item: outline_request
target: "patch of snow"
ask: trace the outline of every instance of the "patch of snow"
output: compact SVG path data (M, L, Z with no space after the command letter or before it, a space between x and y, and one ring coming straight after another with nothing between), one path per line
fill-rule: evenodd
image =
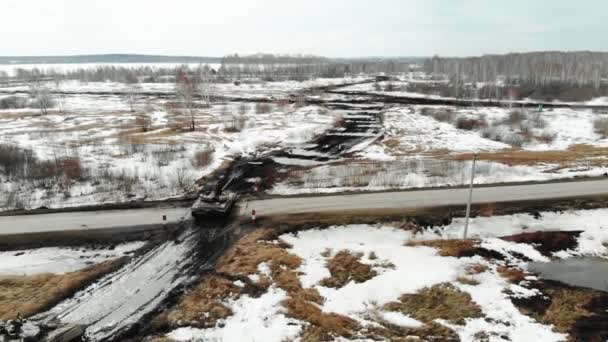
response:
M289 234L281 235L281 239L293 246L290 251L302 258L304 262L299 270L301 274L300 279L304 287L315 287L326 300L322 307L323 311L352 316L363 315L372 303L380 306L396 299L404 293L412 293L426 286L454 280L458 277L458 269L464 261L454 258L441 258L435 249L424 247L403 247L404 242L412 235L408 232L387 227L376 228L364 225L353 225L344 227L333 227L322 230L310 230L299 232L297 236ZM335 251L346 250L356 253L368 254L374 251L379 259L388 261L395 265L395 269L390 269L363 283L350 282L340 289L328 288L318 285L319 281L330 275L325 260L320 254L327 248ZM407 281L402 277L407 273ZM434 272L426 272L430 268Z
M108 260L121 257L142 247L146 242L133 242L119 245L114 248L91 249L69 248L53 247L19 251L0 252L0 275L31 275L44 273L61 274L77 271L86 267Z
M399 312L382 312L381 317L389 323L392 324L403 327L414 328L420 328L424 326L424 323L403 314Z
M215 340L222 341L252 341L279 342L293 339L301 332L302 326L301 322L286 317L281 311L280 302L286 298L286 292L273 286L264 294L258 298L243 296L227 304L235 314L222 322L222 327L206 329L186 328L180 328L169 333L168 337L177 341L211 341Z

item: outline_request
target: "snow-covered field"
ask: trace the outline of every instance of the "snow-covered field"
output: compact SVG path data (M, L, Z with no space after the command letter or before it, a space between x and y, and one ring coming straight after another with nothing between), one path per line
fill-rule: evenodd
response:
M20 251L0 252L0 276L7 275L31 275L44 273L61 274L77 271L86 267L108 260L121 257L128 255L143 246L146 242L134 242L118 245L112 248L91 249L83 248L69 248L51 247Z
M492 340L529 341L537 339L543 341L565 341L567 336L556 332L552 326L543 324L521 313L511 301L510 296L524 297L537 295L536 289L526 289L526 284L512 284L500 275L498 268L510 261L490 260L478 256L457 258L440 256L435 248L411 244L413 242L461 237L463 222L457 218L451 225L433 228L418 234L384 225L357 225L332 227L321 230L315 229L279 236L290 245L287 250L305 260L296 272L303 287L315 289L326 299L319 307L324 313L337 313L354 319L363 326L379 324L378 317L397 325L413 328L422 327L424 323L400 312L388 311L384 305L397 300L402 294L415 293L423 288L449 282L459 290L469 294L473 302L481 308L482 317L464 319L460 325L440 320L435 321L453 329L463 341L476 341L482 332ZM508 256L516 252L534 261L549 261L532 245L510 242L497 238L506 235L535 231L582 230L576 249L554 253L554 257L597 256L608 258L608 230L604 224L608 218L608 209L557 212L543 212L536 218L527 214L472 219L470 230L471 237L479 239L478 244L482 247ZM244 296L224 303L235 312L212 329L179 328L167 336L178 341L201 340L212 338L227 340L237 337L243 341L280 341L297 338L306 327L306 323L287 317L279 303L288 297L286 292L273 285L259 298ZM342 249L361 256L360 263L371 265L377 275L371 279L360 283L352 281L340 288L331 288L320 285L321 280L331 275L326 262ZM252 280L268 275L268 265L261 264ZM466 270L475 265L482 265L484 270L472 275ZM460 281L463 276L471 280L470 284ZM528 281L537 279L533 276L527 276ZM526 267L522 262L518 267Z
M195 114L196 130L192 132L181 129L189 125L190 117L174 113L165 101L145 99L138 101L135 113L129 111L129 105L118 97L66 97L64 113L54 112L43 117L32 111L0 111L0 144L32 150L39 161L54 161L63 157L79 158L84 175L80 179L61 188L57 184L3 176L0 186L0 208L8 209L20 206L24 208L70 206L124 201L131 198L156 199L178 196L190 190L195 180L213 171L229 156L247 155L274 148L294 146L303 143L332 126L335 119L332 113L318 107L271 106L269 112L256 110L255 104L215 104L209 109L200 110ZM198 165L195 159L196 152L215 151L204 165ZM145 133L137 120L140 111L146 113L149 127ZM235 124L244 125L240 131L232 129Z
M323 193L359 190L384 190L388 189L462 185L469 181L471 167L470 157L463 160L458 155L477 152L484 152L476 169L476 184L528 181L538 181L585 176L599 176L608 171L608 160L601 149L608 147L608 139L595 132L593 123L596 119L604 117L589 110L555 109L543 112L538 116L532 111L527 113L521 123L508 124L511 109L504 108L462 108L427 106L411 106L390 109L384 112L384 139L360 152L350 164L322 165L303 172L299 172L269 191L274 194ZM467 129L457 128L458 118L479 120L484 123L481 128ZM447 119L437 120L428 112L441 112ZM500 158L503 151L511 153ZM524 155L518 163L517 154ZM528 127L523 135L521 126ZM580 150L570 150L583 146ZM528 158L524 153L532 153ZM500 155L493 159L492 154ZM568 158L560 158L560 154Z
M317 78L304 81L290 81L260 82L236 84L232 83L213 83L207 85L209 93L214 96L220 96L230 98L246 98L250 99L276 97L277 98L282 98L292 94L297 94L303 90L315 87L338 85L364 81L370 78L362 75L357 77L335 78ZM175 83L139 83L135 85L116 82L91 82L69 81L62 81L60 82L47 82L46 84L49 90L58 92L73 93L85 92L88 93L105 93L110 92L118 94L127 94L135 92L140 93L150 93L175 94ZM28 85L17 85L15 86L8 86L0 88L3 92L22 92L30 90Z

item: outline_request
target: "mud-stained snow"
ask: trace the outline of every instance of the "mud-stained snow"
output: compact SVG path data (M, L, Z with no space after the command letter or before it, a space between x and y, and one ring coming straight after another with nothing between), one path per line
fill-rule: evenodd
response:
M91 265L108 260L121 257L129 254L142 247L146 242L133 242L119 245L112 248L91 249L85 248L70 248L52 247L18 251L0 252L0 275L31 275L44 273L61 274L77 271Z
M175 288L188 280L193 260L193 250L196 245L196 236L192 230L188 230L179 237L178 242L170 241L164 243L132 261L118 271L107 276L40 316L52 319L56 318L62 323L87 325L86 337L92 341L100 341L123 332L138 321L145 315L157 307L169 294Z

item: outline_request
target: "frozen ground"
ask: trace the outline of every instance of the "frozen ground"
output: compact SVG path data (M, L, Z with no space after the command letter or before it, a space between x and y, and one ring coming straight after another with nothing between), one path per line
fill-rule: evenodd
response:
M121 257L130 254L143 246L146 242L135 242L118 245L112 248L91 249L83 248L65 248L55 247L35 249L19 251L0 252L0 276L5 275L31 275L44 273L61 274L77 271L86 267L108 260Z
M326 299L320 307L324 313L338 313L355 319L362 325L373 324L378 314L386 320L402 326L417 327L425 324L404 314L382 310L383 304L397 300L402 294L414 293L423 288L447 282L470 295L474 303L480 307L483 314L482 318L468 318L458 325L439 320L435 321L452 328L463 341L475 341L484 332L491 340L530 341L565 341L567 336L555 332L552 326L542 324L523 314L512 304L510 296L524 297L536 295L536 290L508 282L497 270L505 261L485 259L479 256L458 258L440 256L435 248L405 244L406 242L458 238L462 236L462 219L456 219L448 226L434 227L417 234L383 225L357 225L334 227L321 230L314 229L281 236L280 239L289 244L288 251L305 260L297 271L303 287L313 287ZM556 252L553 257L562 258L589 256L608 257L608 209L561 212L542 212L536 218L527 214L475 218L471 221L470 236L478 239L481 247L504 254L508 261L512 252L536 261L548 261L533 245L509 242L497 237L532 231L579 230L584 232L578 237L578 247L573 250ZM305 324L287 317L277 303L288 297L286 293L272 285L267 294L256 299L246 296L225 303L236 313L214 328L206 329L180 328L167 335L179 341L213 338L228 340L238 335L243 341L281 341L294 338L304 330ZM325 263L341 249L362 255L361 262L372 266L377 273L376 277L361 283L350 282L341 288L328 288L319 284L322 279L331 275ZM466 270L473 265L483 265L486 269L480 273L468 276ZM268 267L262 264L257 274L249 276L254 280L268 274ZM465 275L479 284L467 284L457 280ZM236 333L248 331L246 336ZM527 280L536 279L529 276Z

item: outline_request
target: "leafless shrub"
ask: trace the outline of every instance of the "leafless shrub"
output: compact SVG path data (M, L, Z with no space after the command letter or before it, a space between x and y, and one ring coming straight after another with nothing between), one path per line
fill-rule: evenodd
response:
M32 100L32 105L40 109L42 115L48 114L48 109L54 107L55 103L52 96L49 88L41 83L35 82L30 87L30 96Z
M602 118L598 118L593 121L594 131L598 134L602 136L602 138L604 138L608 137L608 117L600 117Z
M525 142L524 138L521 135L517 134L510 134L503 137L502 138L502 142L503 142L510 145L514 147L522 147Z
M238 109L239 114L241 115L245 115L249 112L250 106L245 103L240 103Z
M3 173L9 177L9 178L14 175L23 175L26 171L29 163L35 160L33 154L31 150L25 150L13 145L8 145L2 144L0 147L0 168L2 168Z
M151 119L149 115L145 114L141 114L136 117L135 122L136 127L137 127L144 133L149 131L151 127Z
M434 118L436 120L442 122L450 122L454 119L453 112L450 108L434 108L426 107L421 110L421 114L425 116L430 116Z
M485 119L486 118L471 118L460 116L456 121L455 126L459 129L467 130L471 131L472 130L476 130L487 127L487 123Z
M524 120L526 120L527 117L523 110L516 109L511 111L510 111L507 117L506 119L505 117L504 123L509 125L512 126L516 126L521 125Z
M486 128L482 130L481 134L483 138L493 140L498 142L502 142L503 140L503 136L500 130L493 126Z
M197 167L198 168L202 168L207 166L212 162L214 153L215 152L213 148L209 147L201 151L197 152L196 152L193 158L192 162L193 166Z
M262 102L258 102L257 104L256 102L255 110L256 114L266 114L271 112L272 110L272 106L270 103Z
M160 167L164 166L168 166L171 162L177 159L179 155L178 154L186 150L183 146L175 145L166 145L159 149L152 151L151 154L157 161L158 166Z
M296 108L300 108L306 106L306 97L303 95L299 95L295 97L295 102L294 107Z
M385 92L392 92L396 90L394 84L391 82L387 82L385 86Z
M535 128L544 128L547 126L547 122L542 116L542 112L538 111L530 115L528 119L532 124Z
M550 144L556 139L556 135L555 133L545 132L535 138L541 142L541 143Z
M28 106L28 102L26 98L15 96L9 96L0 99L0 109L18 109L27 108Z
M183 167L177 169L175 175L175 186L183 192L188 192L192 190L194 186L194 181L193 177L191 173L187 168Z

